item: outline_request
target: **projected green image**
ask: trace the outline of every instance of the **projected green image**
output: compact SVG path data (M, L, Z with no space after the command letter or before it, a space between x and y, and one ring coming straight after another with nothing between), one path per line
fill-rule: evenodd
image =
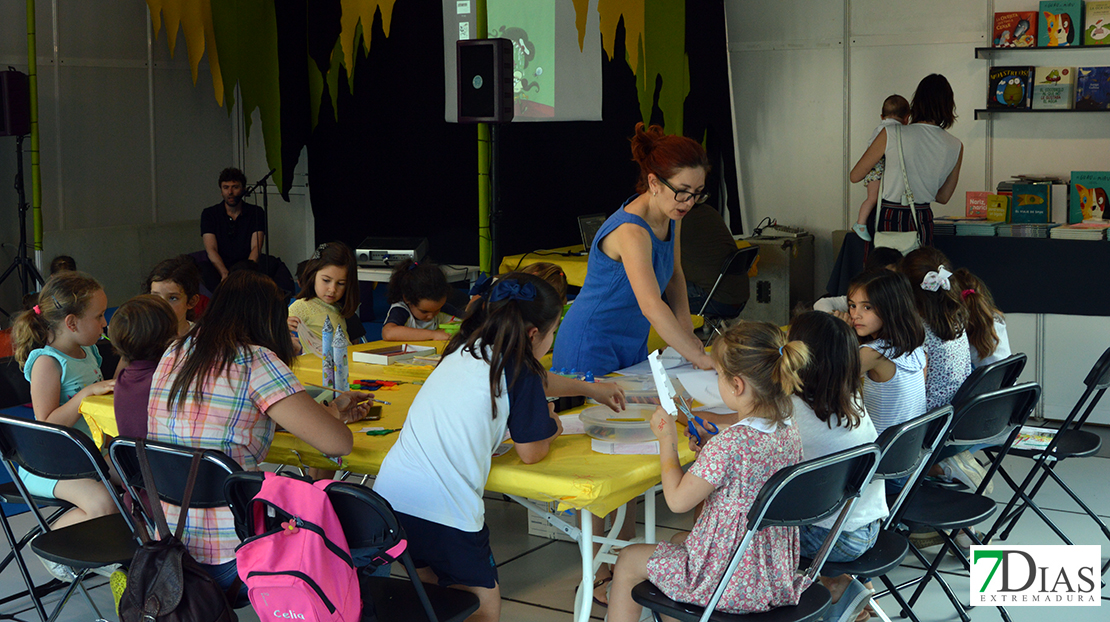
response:
M555 11L554 0L523 2L516 0L487 0L487 10L490 38L505 38L512 41L514 50L514 89L515 117L548 118L555 116Z

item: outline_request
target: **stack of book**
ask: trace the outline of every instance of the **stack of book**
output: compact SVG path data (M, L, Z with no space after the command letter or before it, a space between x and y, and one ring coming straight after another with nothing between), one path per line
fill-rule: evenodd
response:
M1050 238L1055 239L1092 240L1106 240L1106 230L1110 227L1110 222L1083 222L1072 224L1059 226L1050 230Z
M1049 230L1060 225L1057 223L1028 223L1024 224L1000 225L997 229L997 233L999 237L1049 238Z
M993 221L964 219L956 224L956 234L959 236L977 236L992 237L996 235L996 230L1002 223Z
M991 224L986 218L973 216L966 217L948 216L936 217L933 222L934 228L934 235L958 235L958 226L970 224ZM1001 223L992 223L996 225ZM981 235L977 233L974 235Z

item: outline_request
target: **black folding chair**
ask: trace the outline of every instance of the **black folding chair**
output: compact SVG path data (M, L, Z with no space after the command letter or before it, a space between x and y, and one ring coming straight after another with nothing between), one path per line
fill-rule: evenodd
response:
M81 432L72 428L0 414L0 455L21 497L31 510L42 533L29 542L31 549L42 558L72 568L75 572L75 578L50 616L46 614L41 600L32 588L30 595L40 616L50 622L55 621L76 589L80 589L98 616L102 616L81 582L91 569L113 564L129 564L138 546L133 533L133 525L109 479L107 464L90 438ZM89 479L103 483L119 512L53 530L18 474L16 466L36 475L57 480ZM25 564L17 562L25 572Z
M867 444L801 463L778 471L764 484L747 515L747 532L734 553L710 600L705 607L673 601L647 580L633 587L632 595L635 602L652 610L656 622L665 615L687 622L710 620L724 622L806 622L818 620L826 611L831 603L830 593L816 578L855 500L871 480L879 461L880 451L876 444ZM814 561L804 573L815 582L804 591L797 605L781 607L762 613L734 614L714 611L755 533L770 526L798 526L816 523L838 512L839 516Z
M1008 454L1033 460L1034 464L1020 485L1000 466L999 473L1015 493L1010 500L988 533L988 540L1001 530L1000 538L1006 540L1025 510L1032 509L1060 539L1069 545L1073 544L1066 534L1049 518L1033 500L1047 479L1052 478L1068 496L1072 498L1098 525L1106 537L1110 540L1110 530L1105 523L1062 478L1055 470L1058 464L1067 458L1081 458L1097 455L1101 446L1101 439L1097 434L1081 429L1110 386L1110 349L1106 349L1084 379L1085 390L1068 415L1056 431L1048 446L1042 449L1011 448ZM1100 570L1105 574L1110 564L1109 559ZM1036 483L1030 486L1036 477Z
M970 563L955 544L957 532L965 529L974 544L982 544L968 528L988 520L996 511L995 502L984 494L986 486L997 471L1019 431L1036 405L1040 395L1040 387L1035 383L1026 383L976 396L954 407L953 422L944 445L937 448L912 485L906 499L891 517L892 524L902 524L912 532L934 529L945 539L941 549L931 563L911 542L910 551L928 570L918 581L916 591L907 603L912 607L931 580L936 579L964 622L971 620L966 612L970 607L964 606L937 570L948 549L954 550L965 569L970 570ZM974 444L994 438L1008 428L1009 433L997 452L977 490L967 491L934 485L924 479L928 470L939 461L942 448L947 445ZM1010 620L1003 606L998 606L1004 620Z
M715 331L721 318L713 316L706 317L705 312L721 282L727 276L735 276L747 274L758 255L759 248L755 245L738 249L730 253L723 262L719 274L697 314L703 317L707 325L712 326Z
M478 596L470 592L421 583L406 545L406 536L387 500L367 487L349 482L333 482L325 489L342 526L352 555L357 559L369 551L389 551L400 545L405 550L399 557L409 576L409 580L370 576L364 567L359 575L360 591L365 610L371 604L379 622L407 622L424 618L431 622L461 622L479 608ZM225 484L225 497L234 514L237 532L242 540L252 534L251 517L247 515L250 501L261 490L264 474L259 472L241 472L228 477ZM268 518L274 525L289 518L279 514Z
M1013 386L1022 372L1027 362L1027 356L1023 353L1016 353L1009 357L977 368L966 379L953 397L950 403L955 407L976 396L984 393Z
M140 509L149 532L155 533L153 518L146 504L155 501L148 498L139 460L139 444L143 444L159 498L167 503L178 506L182 503L191 464L194 454L200 454L201 459L189 504L191 509L227 507L227 502L223 492L225 480L230 474L243 471L239 464L223 453L213 449L200 449L166 443L120 437L112 440L108 447L109 456L129 493Z
M913 482L924 468L928 459L946 437L952 421L953 411L951 406L942 406L909 421L889 427L881 434L876 442L882 454L871 485L885 485L879 481L906 477ZM917 617L887 575L900 565L909 552L909 539L897 530L897 525L890 520L908 495L910 488L906 485L890 504L890 511L872 548L852 562L826 562L821 571L826 576L838 576L842 574L879 578L887 588L885 593L876 593L872 598L872 607L878 607L873 601L886 593L890 593L914 622L919 622ZM804 558L801 565L808 566L812 561Z

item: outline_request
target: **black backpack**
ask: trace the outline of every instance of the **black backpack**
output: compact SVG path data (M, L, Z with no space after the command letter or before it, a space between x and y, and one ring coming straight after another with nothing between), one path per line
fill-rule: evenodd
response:
M201 452L194 452L182 501L180 520L175 534L171 535L158 495L143 441L137 444L137 455L152 513L160 538L152 541L141 517L136 517L136 527L142 541L141 548L135 553L128 571L128 581L119 605L120 622L237 622L237 617L229 604L228 597L206 570L192 558L181 540L192 493L202 456ZM236 594L240 584L237 580L228 592Z

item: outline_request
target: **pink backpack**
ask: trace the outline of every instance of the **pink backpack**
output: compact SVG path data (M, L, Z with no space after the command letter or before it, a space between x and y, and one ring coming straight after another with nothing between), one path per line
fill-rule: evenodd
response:
M332 480L312 482L266 473L260 490L247 507L247 514L251 517L250 534L236 550L238 574L248 588L250 602L262 621L282 622L298 620L322 622L359 622L362 609L357 573L341 525L325 490Z

